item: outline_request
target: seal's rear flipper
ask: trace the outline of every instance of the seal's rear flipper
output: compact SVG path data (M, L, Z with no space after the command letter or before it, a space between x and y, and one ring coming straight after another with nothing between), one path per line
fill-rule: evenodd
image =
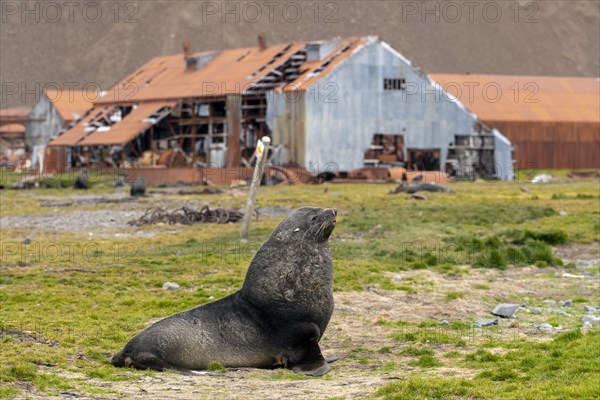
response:
M330 371L330 367L324 357L322 356L321 351L317 342L313 340L310 342L308 350L304 358L297 363L291 366L291 369L295 372L311 376L320 376L325 374Z
M329 357L325 357L326 362L328 363L332 363L341 359L343 357L339 356L327 356Z
M127 367L132 367L143 370L149 369L159 371L164 371L169 369L173 369L183 373L188 372L190 370L181 369L173 366L156 355L152 353L148 352L141 352L132 357L128 356L125 357L124 366Z

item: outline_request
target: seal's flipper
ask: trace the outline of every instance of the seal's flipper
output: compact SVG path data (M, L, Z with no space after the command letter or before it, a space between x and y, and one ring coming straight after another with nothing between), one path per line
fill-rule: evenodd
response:
M328 363L332 363L341 359L343 357L339 356L327 356L329 357L325 357L326 362Z
M177 368L173 366L156 355L152 353L148 352L143 352L135 355L131 360L131 364L127 365L128 363L126 359L125 366L133 366L134 368L143 370L148 369L159 371L164 371L169 369L173 369L177 370L182 373L190 371L188 370Z
M320 376L325 374L330 371L330 368L322 354L319 346L316 341L311 341L307 353L303 359L290 367L295 372L311 376Z

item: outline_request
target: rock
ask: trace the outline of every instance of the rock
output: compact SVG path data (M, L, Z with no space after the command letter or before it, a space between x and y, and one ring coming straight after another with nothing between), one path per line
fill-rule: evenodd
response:
M528 309L535 315L539 315L542 314L542 309L538 307L532 307Z
M575 263L576 267L580 267L587 268L593 267L593 261L581 260L576 260Z
M125 186L125 185L122 179L117 179L115 182L115 188L120 188Z
M582 322L585 324L586 323L600 325L600 317L599 317L592 315L587 315L582 318Z
M449 322L446 320L442 320L440 323L440 325L449 325Z
M498 319L483 319L476 321L474 324L475 327L481 327L498 325Z
M180 285L176 284L178 283L170 282L165 282L162 287L164 291L165 290L176 290L180 288Z
M560 212L559 210L559 215L564 216L568 214L566 211L562 210Z
M401 281L403 279L401 275L397 274L395 274L393 278L396 281Z
M543 302L548 304L552 304L556 303L556 301L551 299L545 299L547 300L543 300Z
M600 310L599 309L599 308L592 306L586 306L588 305L584 306L584 312L589 313L594 313Z
M519 304L500 304L496 306L492 312L493 315L499 316L505 318L511 318L516 310L519 308Z
M540 324L535 323L534 322L533 327L540 330L552 330L553 326L552 325L548 323L544 323Z
M593 325L588 322L586 322L588 321L584 322L582 327L581 330L583 331L587 330L592 329Z
M22 243L26 245L29 245L31 243L31 239L27 238L25 239L24 239Z
M562 307L571 307L572 303L572 301L571 300L567 300L562 303Z

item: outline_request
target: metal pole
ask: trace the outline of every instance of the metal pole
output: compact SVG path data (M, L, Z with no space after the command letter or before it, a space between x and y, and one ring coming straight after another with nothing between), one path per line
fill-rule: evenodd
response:
M259 160L254 170L253 177L244 214L240 236L241 241L246 241L248 233L250 221L252 217L256 195L262 179L264 165L266 161L271 138L264 136L261 140L264 145L264 148L262 156Z

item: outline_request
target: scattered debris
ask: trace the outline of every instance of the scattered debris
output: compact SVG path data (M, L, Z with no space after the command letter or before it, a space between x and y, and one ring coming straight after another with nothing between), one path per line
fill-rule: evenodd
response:
M165 282L162 287L163 290L176 290L180 288L180 285L176 284L178 283L170 282Z
M431 183L427 183L409 184L406 182L401 182L398 187L389 193L392 194L404 193L413 194L421 191L450 193L454 195L455 191L436 184Z
M208 206L205 206L199 211L194 210L187 207L183 207L170 212L161 207L153 207L148 209L139 219L129 221L127 225L135 226L139 226L163 223L170 225L179 224L188 225L198 223L218 223L239 222L243 217L243 213L237 210L219 208L211 210Z
M146 191L146 181L144 177L140 176L136 181L132 183L130 191L130 195L133 197L142 196L144 196Z
M563 273L562 276L564 278L570 278L583 279L586 277L583 275L576 275L568 273Z
M545 184L550 182L553 180L553 176L545 174L541 174L534 177L531 181L531 183L541 183Z
M482 319L475 322L474 325L476 327L481 327L498 325L498 320L497 318L495 319Z
M600 172L596 171L570 171L567 175L569 178L574 179L597 178L600 177Z
M519 305L517 304L500 304L496 306L492 312L493 315L499 316L505 318L511 318L515 312L519 307Z

